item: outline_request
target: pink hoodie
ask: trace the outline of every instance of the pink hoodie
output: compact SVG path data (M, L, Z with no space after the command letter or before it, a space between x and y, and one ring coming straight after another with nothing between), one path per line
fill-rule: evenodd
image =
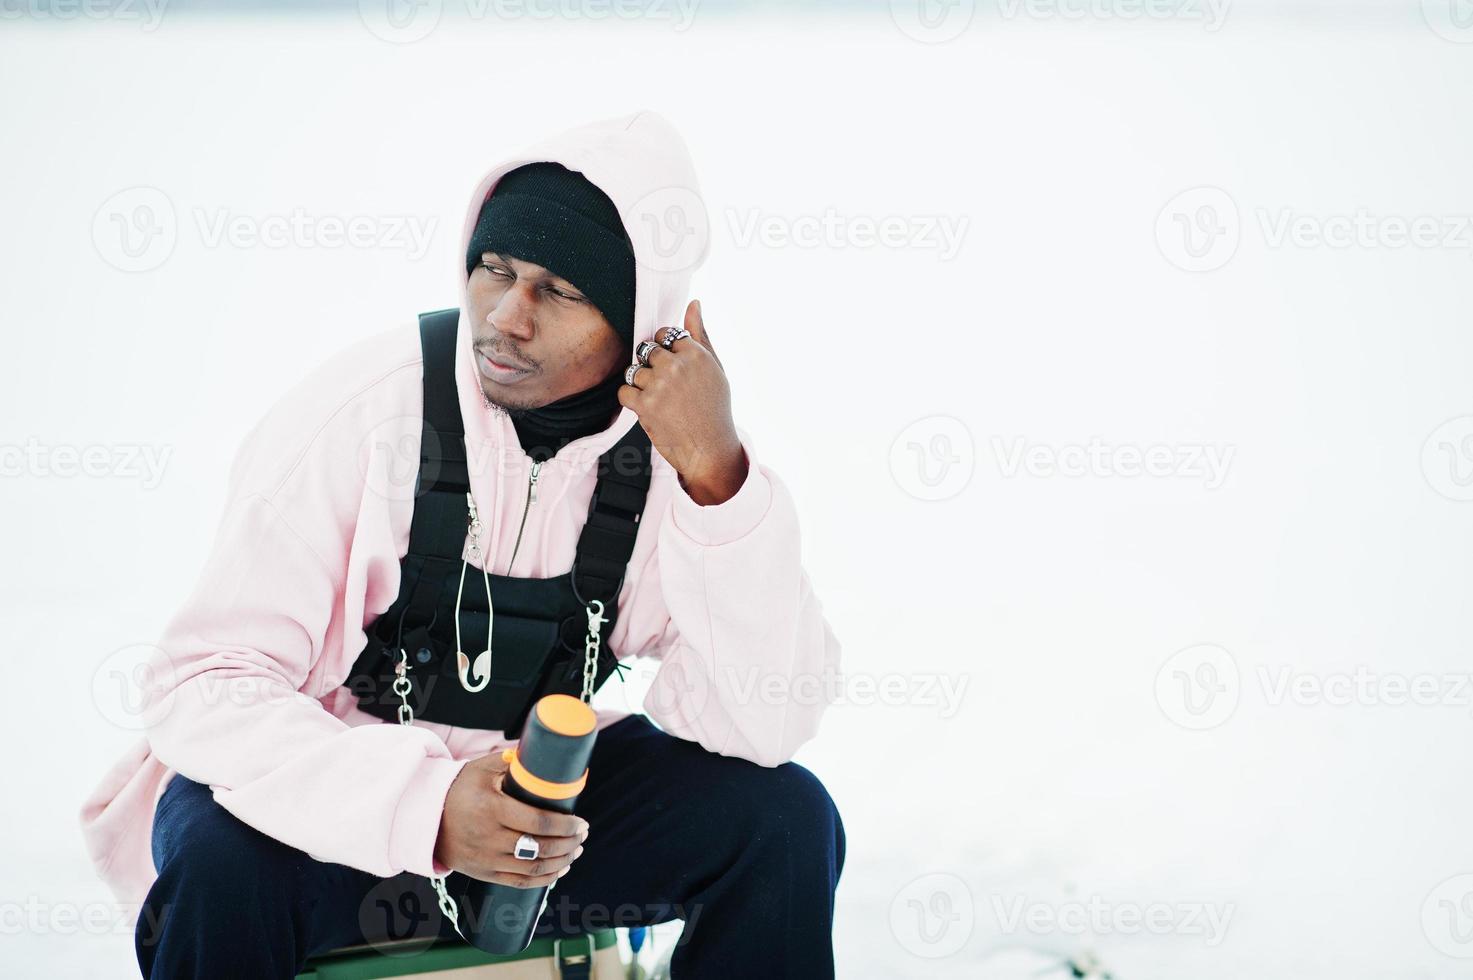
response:
M419 722L407 728L364 714L342 684L365 641L365 628L395 600L409 535L422 412L422 364L417 326L410 315L405 325L358 342L319 367L271 409L248 435L232 464L228 497L213 549L192 594L169 623L152 659L146 736L115 764L82 807L81 822L91 859L120 902L136 909L156 876L149 843L156 800L175 771L211 786L216 800L240 820L315 857L387 877L395 873L444 874L433 856L445 794L464 763L512 743L500 733ZM799 526L791 494L739 428L750 472L737 494L719 505L699 506L680 488L674 469L657 452L648 500L609 643L621 659L645 655L661 662L643 709L662 728L717 753L776 767L816 733L825 704L820 697L792 697L838 668L840 649L801 564ZM554 161L585 174L618 205L637 255L634 344L683 319L691 273L706 253L706 225L691 161L680 135L658 114L643 112L582 126L527 149L492 168L471 194L459 248L453 252L461 310L466 307L463 257L481 205L501 175L527 162ZM576 440L540 468L535 503L527 504L530 466L509 420L483 404L465 313L458 327L456 381L489 570L524 577L556 576L570 568L595 481L597 456L639 421L627 407L604 432ZM525 507L526 519L515 570L507 567ZM600 729L627 714L600 710Z

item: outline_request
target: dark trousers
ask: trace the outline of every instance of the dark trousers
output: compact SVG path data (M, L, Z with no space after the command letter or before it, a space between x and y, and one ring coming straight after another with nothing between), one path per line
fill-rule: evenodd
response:
M552 890L536 936L575 935L589 930L685 920L671 966L674 978L834 976L831 935L834 893L844 861L845 837L839 814L822 783L795 762L772 768L718 755L659 731L643 715L632 715L598 734L588 780L574 811L591 824L584 852ZM456 934L438 908L427 878L407 873L385 879L343 865L319 862L241 822L216 803L207 787L176 774L160 799L153 830L153 858L159 874L140 913L134 946L145 978L293 978L310 956L344 946Z

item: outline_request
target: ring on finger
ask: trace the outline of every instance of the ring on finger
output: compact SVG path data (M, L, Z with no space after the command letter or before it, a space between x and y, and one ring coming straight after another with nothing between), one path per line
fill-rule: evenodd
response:
M690 331L683 327L668 328L664 338L659 342L667 349L671 349L674 342L680 339L686 338L691 336Z
M636 350L636 357L640 364L648 366L649 362L648 359L649 353L660 345L654 341L650 340L645 340L640 343Z
M634 379L638 370L648 367L645 365L636 363L627 367L624 376L624 383L631 386L638 387L635 383Z
M513 856L519 860L530 861L536 860L540 854L540 844L536 839L528 835L524 834L518 837L513 850Z

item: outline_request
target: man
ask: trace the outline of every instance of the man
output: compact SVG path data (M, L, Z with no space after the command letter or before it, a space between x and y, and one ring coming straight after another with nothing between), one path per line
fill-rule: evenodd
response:
M264 416L239 451L216 544L192 596L170 623L154 657L146 738L115 766L83 808L83 826L96 867L124 902L141 902L136 947L143 974L156 977L290 977L316 952L375 939L370 905L450 879L553 889L537 935L577 933L593 927L686 920L672 964L675 977L832 976L832 899L845 854L842 821L821 783L789 758L816 731L824 704L788 695L838 667L839 647L801 566L794 501L732 421L726 375L687 286L705 240L684 240L676 262L666 232L703 236L703 224L640 220L649 203L698 201L693 170L681 138L657 115L645 112L579 127L495 166L474 190L465 222L452 369L468 479L460 587L430 589L455 607L425 620L455 641L408 643L402 634L415 583L406 572L429 493L403 469L420 458L429 404L440 393L420 329L397 329L356 345L316 371ZM506 697L537 621L491 613L494 589L577 570L602 455L645 438L652 447L643 506L601 628L588 595L589 669L611 672L613 655L659 659L643 715L600 709L586 784L571 815L534 810L501 792L508 732L435 719L433 703L493 704L477 691ZM354 686L383 668L414 677L416 702L386 716L381 689ZM442 936L468 924L445 915L430 926ZM538 853L534 861L515 855L520 840Z

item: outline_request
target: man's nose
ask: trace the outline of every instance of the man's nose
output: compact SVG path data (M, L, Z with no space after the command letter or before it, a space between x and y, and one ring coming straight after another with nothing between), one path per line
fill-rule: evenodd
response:
M516 283L504 291L496 305L487 315L487 319L497 332L521 340L530 340L535 333L535 307L531 287Z

